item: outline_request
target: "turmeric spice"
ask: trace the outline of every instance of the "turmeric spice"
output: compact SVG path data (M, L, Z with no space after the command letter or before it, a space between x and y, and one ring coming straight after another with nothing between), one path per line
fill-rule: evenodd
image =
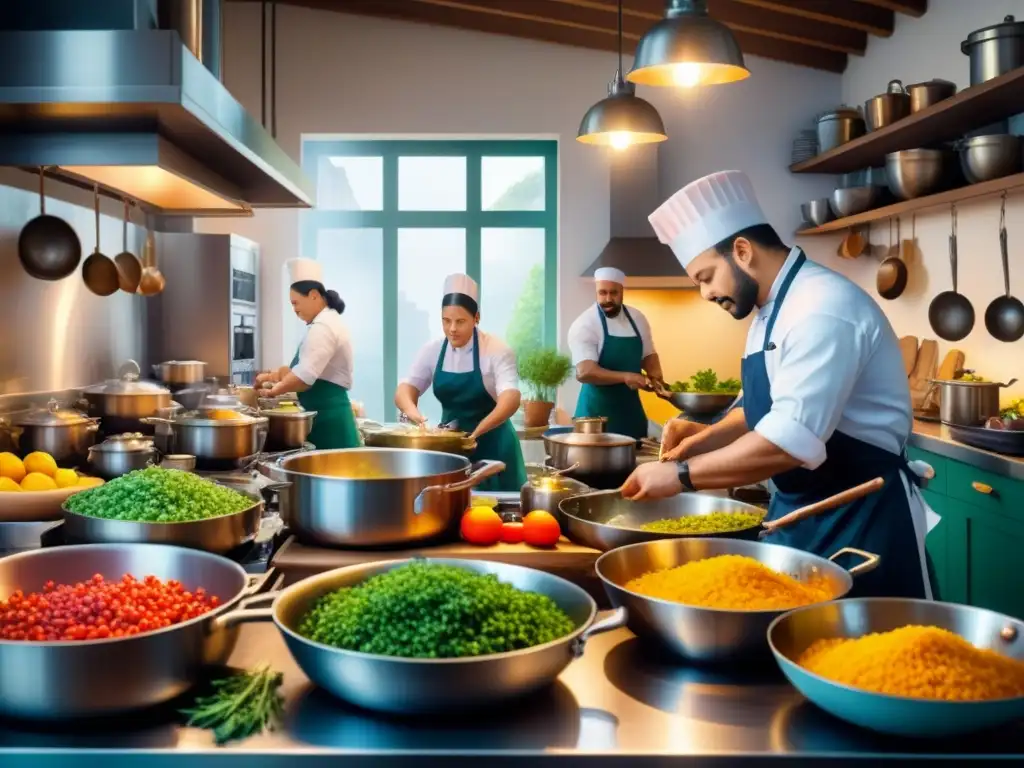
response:
M738 555L721 555L642 575L627 582L624 588L642 595L699 607L730 610L784 610L830 600L835 596L825 577L816 573L804 582L771 569L754 559Z
M938 627L910 625L889 632L869 634L855 639L824 639L816 641L799 656L797 663L809 671L833 681L872 692L904 697L950 701L981 701L1024 696L1024 662L1000 654L995 651L977 648L959 635Z

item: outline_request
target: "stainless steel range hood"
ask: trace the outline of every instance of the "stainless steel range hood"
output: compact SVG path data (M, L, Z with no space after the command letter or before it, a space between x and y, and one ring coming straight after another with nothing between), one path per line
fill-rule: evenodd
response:
M647 217L662 201L658 180L658 171L660 144L631 146L628 150L613 154L610 172L610 228L611 238L598 257L583 273L583 277L592 277L598 267L613 267L621 270L627 275L625 287L645 289L691 289L696 287L667 246L661 244L654 235Z
M138 13L138 0L126 0L136 6L130 29L90 30L70 18L65 29L23 29L0 31L0 166L49 167L59 178L89 189L96 182L110 195L131 197L149 212L166 215L211 216L251 215L251 208L309 208L314 195L300 168L220 82L220 46L207 44L205 66L192 51L200 51L198 24L182 27L186 43L177 29L155 29L159 14ZM190 0L169 4L192 9L194 22L203 2ZM207 41L219 39L219 28L202 34ZM202 15L219 25L219 13ZM76 5L63 2L54 5L65 9ZM141 5L150 10L164 7Z

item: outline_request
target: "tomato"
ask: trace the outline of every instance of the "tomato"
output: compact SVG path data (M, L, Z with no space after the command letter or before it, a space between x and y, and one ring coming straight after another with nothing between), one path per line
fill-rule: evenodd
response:
M528 513L523 520L523 540L529 545L537 547L552 547L556 545L561 535L560 527L555 517L546 511L540 510L535 510Z
M475 506L466 511L461 519L460 532L463 538L470 543L483 546L493 545L501 539L503 523L501 517L491 508Z
M501 541L505 543L514 544L523 542L523 524L520 522L505 522L502 527Z

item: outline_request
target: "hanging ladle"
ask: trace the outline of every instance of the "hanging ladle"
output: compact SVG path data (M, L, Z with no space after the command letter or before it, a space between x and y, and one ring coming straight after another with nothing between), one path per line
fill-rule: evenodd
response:
M888 256L880 265L876 278L876 287L879 295L888 300L896 299L903 293L907 285L908 275L907 264L900 258L901 250L901 231L900 219L897 217L897 235L895 255ZM890 218L890 243L891 241L891 227L892 223Z
M975 312L969 300L957 291L957 220L956 207L954 204L951 208L951 234L949 238L949 246L952 277L952 290L943 292L936 296L930 304L928 314L931 327L940 338L949 341L958 341L966 337L971 331L975 323Z
M985 325L990 335L997 340L1004 342L1013 342L1021 339L1024 334L1024 303L1019 299L1011 295L1009 280L1007 234L1005 222L1005 206L1006 196L1004 192L1000 216L1000 226L999 235L1005 291L1005 295L998 297L991 302L985 312Z
M96 243L94 251L84 262L82 272L84 281L88 289L93 293L99 296L106 297L111 295L119 289L119 279L118 270L114 262L100 251L100 215L98 186L94 186L94 209L96 233Z

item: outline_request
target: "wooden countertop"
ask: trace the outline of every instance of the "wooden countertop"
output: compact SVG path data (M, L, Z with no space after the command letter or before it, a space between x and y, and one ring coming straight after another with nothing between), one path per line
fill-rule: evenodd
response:
M1024 481L1024 457L1016 457L998 454L963 444L953 439L947 426L934 422L928 422L915 419L909 444L914 447L934 453L981 469Z

